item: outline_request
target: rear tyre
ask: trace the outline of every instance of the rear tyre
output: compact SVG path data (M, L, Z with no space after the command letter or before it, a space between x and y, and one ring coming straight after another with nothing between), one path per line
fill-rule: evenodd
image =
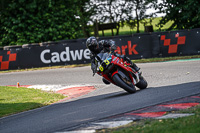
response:
M113 80L116 84L118 86L122 88L129 93L135 93L136 91L136 89L134 85L129 85L124 82L120 77L118 74L116 74L113 76Z
M147 88L148 84L144 77L142 76L140 76L140 80L136 85L138 88L143 89Z

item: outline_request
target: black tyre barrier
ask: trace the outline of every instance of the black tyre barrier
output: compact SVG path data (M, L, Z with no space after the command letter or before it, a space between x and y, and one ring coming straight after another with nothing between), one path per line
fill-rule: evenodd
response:
M38 44L39 43L33 44L25 44L22 46L4 46L2 51L0 49L0 70L16 69L21 68L44 67L49 66L64 65L83 64L90 63L90 51L86 47L85 43L87 39L78 39L74 40L64 40L57 42L46 42ZM98 38L98 41L103 40L109 40L111 39L116 42L117 48L116 52L120 54L124 54L131 59L136 59L158 57L181 56L192 55L196 55L200 54L200 28L190 30L185 30L166 32L160 32L148 33L129 35L106 37Z
M34 43L32 44L26 44L22 45L22 48L27 48L40 47L39 43Z
M22 46L20 45L15 45L13 46L4 46L3 49L5 50L9 50L13 49L22 48Z
M30 44L24 44L23 43L22 48L28 48L32 45Z
M22 48L31 48L32 47L31 44L24 44L23 43Z
M34 43L30 45L33 47L40 47L40 44L38 43Z
M40 44L40 46L47 46L48 44L48 42L43 42L38 44Z
M48 47L49 46L56 45L60 42L56 42L51 41L47 42L44 42L40 43L40 46L44 46Z

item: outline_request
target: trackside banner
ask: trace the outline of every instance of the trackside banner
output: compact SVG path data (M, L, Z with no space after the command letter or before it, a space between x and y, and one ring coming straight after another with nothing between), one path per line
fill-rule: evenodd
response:
M20 57L24 57L23 60L19 60L20 64L20 68L33 67L48 66L61 65L80 64L89 63L90 57L90 51L87 49L86 49L84 45L80 45L76 44L72 45L73 44L59 44L55 46L53 46L36 48L28 49L22 49L21 52L20 51L18 55L20 59ZM31 54L30 52L31 50Z
M132 36L118 36L107 38L101 38L98 40L108 40L112 39L116 43L117 47L116 52L120 54L124 54L132 59L136 59L158 57L176 56L183 55L194 55L200 53L200 29L196 29L188 31L188 30L168 32L158 32L151 34L135 34ZM86 47L85 43L87 39L79 39L77 40L61 41L54 45L34 47L22 48L13 49L9 50L0 50L0 70L18 69L23 68L42 67L49 66L64 65L81 64L90 63L90 51Z
M155 56L159 55L159 43L157 35L141 34L138 35L125 37L117 38L113 38L112 40L116 41L117 49L118 50L114 51L120 54L125 55L131 58L132 59L137 59L146 58L157 57Z
M181 31L165 32L158 34L159 38L160 46L160 55L161 53L162 57L173 56L190 55L200 54L200 29L193 29L195 30L185 31Z

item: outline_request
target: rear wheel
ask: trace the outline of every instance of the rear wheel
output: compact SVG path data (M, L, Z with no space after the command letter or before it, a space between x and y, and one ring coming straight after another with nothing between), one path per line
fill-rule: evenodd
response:
M129 93L135 93L136 91L135 86L132 84L128 84L123 81L118 74L116 74L113 76L113 80L116 84L118 86L122 88Z
M144 77L142 76L140 76L140 80L136 85L138 88L143 89L147 88L148 84Z

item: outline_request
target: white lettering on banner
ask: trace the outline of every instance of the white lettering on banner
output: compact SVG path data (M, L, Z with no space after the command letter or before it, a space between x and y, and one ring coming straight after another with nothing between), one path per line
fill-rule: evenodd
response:
M44 56L46 53L50 53L50 50L48 49L41 52L43 53L40 54L40 58L42 62L46 64L51 63L51 61L50 60L46 60L44 57Z
M77 56L79 61L80 59L81 61L82 57L83 50L81 48L80 53L80 55L78 50L75 50L75 54L74 55L74 51L70 51L71 55L73 60L76 60Z
M64 48L67 50L62 52L61 51L60 57L63 62L70 61L69 48L69 47ZM64 58L64 56L65 56L65 57Z
M52 62L52 63L63 62L70 61L70 54L73 61L79 60L82 60L83 56L86 59L90 59L90 50L88 49L84 49L86 50L81 49L80 51L78 50L72 51L72 50L70 51L68 46L67 48L66 46L65 51L63 51L59 54L60 53L56 52L51 53L50 50L51 49L47 49L41 52L40 57L42 62L46 64L48 64ZM51 56L50 60L49 58L47 58L49 59L45 58L46 53L47 54L50 54Z
M55 52L54 52L51 54L52 56L51 60L53 63L60 62L59 53Z
M90 59L90 50L88 49L87 48L84 52L84 58L89 59Z

